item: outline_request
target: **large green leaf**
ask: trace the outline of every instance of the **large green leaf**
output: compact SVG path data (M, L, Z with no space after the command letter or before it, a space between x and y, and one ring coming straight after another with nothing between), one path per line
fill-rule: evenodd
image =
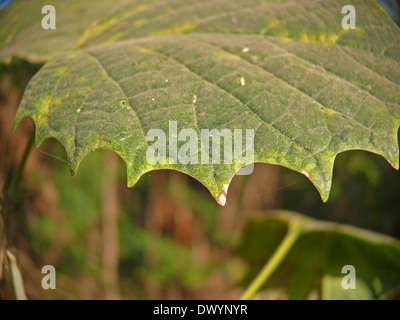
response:
M400 123L400 31L375 1L352 0L248 1L215 0L201 1L108 1L32 1L19 1L1 12L0 55L4 60L15 55L35 61L48 61L28 85L15 120L16 125L25 115L35 119L37 146L49 136L60 140L65 147L72 172L76 172L80 162L87 153L99 148L113 149L125 160L128 170L128 185L132 186L146 172L156 169L176 169L193 176L207 187L220 204L225 203L227 189L240 164L214 165L149 164L145 157L147 146L145 136L148 130L158 128L168 131L168 120L177 120L179 129L194 128L199 134L201 129L255 129L255 161L281 165L302 173L309 178L319 191L324 202L329 196L334 159L338 153L351 149L361 149L382 155L397 169L398 165L397 129ZM53 3L57 10L57 30L41 30L41 5ZM357 11L357 30L342 30L342 6L353 4Z
M292 212L280 211L269 211L264 215L250 221L244 231L241 243L237 252L250 263L249 276L253 276L269 258L285 234L289 224L296 222L300 224L301 233L297 241L272 277L265 285L260 295L268 297L268 293L275 289L289 299L319 298L324 299L388 299L400 285L400 242L387 236L340 224L315 220ZM347 265L354 266L356 274L356 289L343 289L342 280L348 272L342 274L342 268Z

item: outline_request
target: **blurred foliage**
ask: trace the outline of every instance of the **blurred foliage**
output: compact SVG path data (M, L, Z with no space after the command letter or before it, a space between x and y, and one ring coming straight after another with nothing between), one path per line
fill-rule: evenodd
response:
M299 178L299 174L285 170L281 176L283 184L292 185L289 191L283 191L282 202L282 208L306 213L316 218L350 224L399 237L400 233L400 216L399 212L400 204L399 190L400 182L400 173L392 169L383 158L372 154L360 151L351 151L340 154L335 161L332 189L329 201L322 205L311 183L296 183Z
M252 266L248 275L251 280L281 241L288 227L288 223L300 222L301 233L298 239L270 281L266 285L264 289L281 288L281 294L290 299L320 298L325 299L389 299L400 284L400 241L378 234L355 228L328 222L321 222L295 213L282 211L271 211L266 213L267 217L259 217L254 219L248 224L243 233L243 239L238 251ZM342 274L342 267L348 265L355 266L356 288L352 290L344 290L341 285L344 274ZM264 293L260 292L261 299Z
M0 64L0 74L1 78L7 77L11 78L12 82L22 93L29 81L32 77L40 68L42 64L33 64L26 61L22 59L15 57L7 64ZM0 96L0 98L5 98Z

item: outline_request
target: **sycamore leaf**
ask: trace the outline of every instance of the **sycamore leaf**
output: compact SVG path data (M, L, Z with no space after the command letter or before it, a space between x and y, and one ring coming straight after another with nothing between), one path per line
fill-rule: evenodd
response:
M400 286L400 242L396 239L377 233L337 223L319 221L299 214L280 210L264 212L261 216L250 221L244 230L238 252L249 264L249 279L253 278L274 251L284 236L289 224L296 222L300 225L300 236L273 276L269 279L260 293L260 297L276 290L287 298L296 300L310 298L317 298L331 300L389 299ZM344 265L354 267L354 289L344 288L342 282L349 284L350 280L346 276L350 274L347 268L343 269Z
M74 174L86 153L102 148L115 150L127 164L129 186L133 186L143 173L156 169L175 169L190 175L204 184L220 204L224 204L229 183L242 164L150 164L146 159L146 151L149 145L145 138L148 130L160 128L168 132L169 120L177 121L178 130L192 128L200 135L201 129L255 129L254 161L281 165L304 174L315 185L324 201L329 197L334 159L338 153L352 149L361 149L382 155L397 169L398 165L397 132L400 122L400 30L374 1L353 0L247 1L214 0L202 1L114 1L61 1L19 1L1 11L0 60L18 56L34 61L48 61L28 85L15 120L15 126L24 116L31 116L36 124L36 142L39 146L45 138L54 137L65 146L71 169ZM42 30L40 23L42 16L39 9L45 2L57 8L57 30ZM357 11L357 30L342 30L342 6L353 4Z

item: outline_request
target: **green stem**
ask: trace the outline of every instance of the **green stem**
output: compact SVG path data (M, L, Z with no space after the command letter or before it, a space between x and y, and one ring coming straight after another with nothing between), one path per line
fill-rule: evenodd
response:
M10 200L11 206L13 206L15 202L17 192L19 188L21 181L24 168L35 139L35 129L33 129L30 135L26 146L22 157L20 162L15 176L12 182L11 189L11 193Z
M34 142L35 138L35 129L33 129L28 139L28 141L23 154L15 175L11 183L9 197L7 197L7 203L3 206L2 210L3 218L3 229L0 236L0 250L5 248L5 243L6 235L10 243L12 238L10 225L9 224L9 216L14 209L17 194L21 181L24 168L32 146Z
M285 236L271 257L266 263L262 269L249 285L243 294L240 299L243 300L250 300L254 296L270 277L286 256L300 235L301 231L300 222L295 221L289 225L288 230Z

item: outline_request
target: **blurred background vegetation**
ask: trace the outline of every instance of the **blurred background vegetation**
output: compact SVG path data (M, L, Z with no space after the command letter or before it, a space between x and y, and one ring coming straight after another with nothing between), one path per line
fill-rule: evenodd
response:
M278 166L256 164L253 175L235 177L230 187L226 207L219 207L204 186L193 179L178 172L166 171L153 171L143 176L134 188L127 189L125 164L115 153L103 150L96 151L84 159L75 178L70 176L63 147L56 140L47 140L40 149L33 148L28 159L13 214L7 224L7 244L17 249L19 265L24 280L27 297L34 299L237 299L248 282L251 263L238 249L246 223L270 209L293 210L318 219L349 224L400 238L400 173L392 168L382 157L360 151L346 152L338 156L335 163L331 195L327 203L322 202L318 193L309 181L302 175ZM10 64L0 66L0 200L4 199L17 168L30 133L34 127L32 119L24 119L14 133L10 131L25 85L40 67L15 58ZM57 290L43 290L41 268L45 265L54 265L57 271ZM0 299L14 299L14 293L10 278L3 276L0 285ZM395 21L400 18L398 2L386 1L384 6ZM256 246L246 248L249 252L261 249Z

